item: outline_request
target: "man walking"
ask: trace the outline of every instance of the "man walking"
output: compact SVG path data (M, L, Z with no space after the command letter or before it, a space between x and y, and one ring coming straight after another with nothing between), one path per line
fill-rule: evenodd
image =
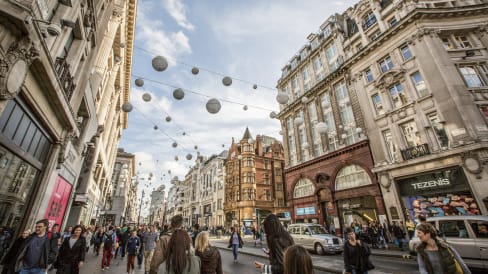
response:
M15 271L21 274L44 274L47 270L48 265L54 262L56 255L55 251L51 246L50 240L48 239L47 230L49 223L47 219L43 219L36 222L35 229L35 233L31 234L27 240L23 242L19 249L19 251L15 265Z
M160 239L155 248L153 257L151 261L150 270L150 274L157 274L159 266L165 261L165 254L168 248L169 240L174 230L181 229L183 223L183 219L182 215L174 215L171 219L170 227L168 231L160 237Z
M145 274L148 274L150 270L151 261L152 259L156 243L158 241L159 237L158 233L155 232L155 228L154 225L149 225L149 231L144 232L142 241L143 241L144 252L144 256L145 262L144 261L145 270Z

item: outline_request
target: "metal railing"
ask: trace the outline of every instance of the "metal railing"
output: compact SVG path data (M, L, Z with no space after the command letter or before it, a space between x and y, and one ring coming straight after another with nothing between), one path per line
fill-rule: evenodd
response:
M425 156L430 154L430 152L429 148L427 144L421 144L423 145L413 146L415 147L410 147L404 150L401 150L401 153L404 160L408 160Z

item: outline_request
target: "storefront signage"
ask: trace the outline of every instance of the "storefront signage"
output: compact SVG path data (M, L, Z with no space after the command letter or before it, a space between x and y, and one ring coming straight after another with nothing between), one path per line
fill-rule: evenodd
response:
M440 179L427 181L413 183L411 184L414 189L415 190L419 190L437 187L440 186L448 186L452 183L446 178L438 178Z
M71 184L64 179L60 176L58 176L52 193L49 202L48 207L46 211L44 216L49 222L51 228L54 223L62 224L64 215L68 202L71 192Z
M315 207L306 207L304 208L297 208L296 211L296 215L304 215L315 214Z

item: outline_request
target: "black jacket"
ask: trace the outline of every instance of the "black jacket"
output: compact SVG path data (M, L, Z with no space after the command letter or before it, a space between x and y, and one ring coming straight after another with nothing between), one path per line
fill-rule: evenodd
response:
M351 245L349 241L345 241L344 248L344 265L346 272L352 272L352 269L355 269L357 274L363 273L374 268L369 258L371 252L369 246L366 244L362 243L355 246Z
M223 273L221 256L219 250L215 247L209 247L203 252L195 251L195 255L199 257L201 262L200 267L200 273L203 274L221 274Z
M21 237L17 238L12 246L3 258L1 263L0 264L4 265L4 267L2 271L2 274L11 274L15 273L15 262L18 253L22 244L26 239L25 239Z
M42 251L41 257L39 261L38 267L41 268L46 269L48 265L53 263L56 258L56 253L54 247L52 247L46 233L46 238L44 243L44 247ZM23 260L27 252L31 242L35 238L33 237L38 237L36 233L32 233L25 241L23 241L20 247L15 264L15 270L16 272L20 271L23 266Z
M65 274L63 273L75 274L79 273L79 262L85 261L86 243L86 239L81 235L74 244L73 247L70 247L69 241L71 237L66 238L63 242L59 250L59 253L57 261L57 274Z
M232 247L233 236L234 234L235 233L237 234L239 242L239 248L243 248L242 247L244 243L240 235L240 233L236 232L235 232L233 233L232 233L229 239L229 244L228 246L229 248Z

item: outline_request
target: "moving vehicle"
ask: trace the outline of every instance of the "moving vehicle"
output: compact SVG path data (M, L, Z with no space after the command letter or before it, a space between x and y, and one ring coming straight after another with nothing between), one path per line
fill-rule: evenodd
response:
M288 231L296 243L308 249L313 250L319 255L328 254L341 254L343 251L343 244L342 239L334 235L328 233L324 227L318 224L302 223L294 224L288 226Z
M431 217L427 218L427 222L433 225L437 230L439 234L438 237L443 239L456 249L467 265L471 268L488 269L488 235L484 232L488 227L488 216L474 215L465 215L463 216L453 216ZM409 243L409 249L411 254L416 254L416 247L421 243L417 235L417 231Z

